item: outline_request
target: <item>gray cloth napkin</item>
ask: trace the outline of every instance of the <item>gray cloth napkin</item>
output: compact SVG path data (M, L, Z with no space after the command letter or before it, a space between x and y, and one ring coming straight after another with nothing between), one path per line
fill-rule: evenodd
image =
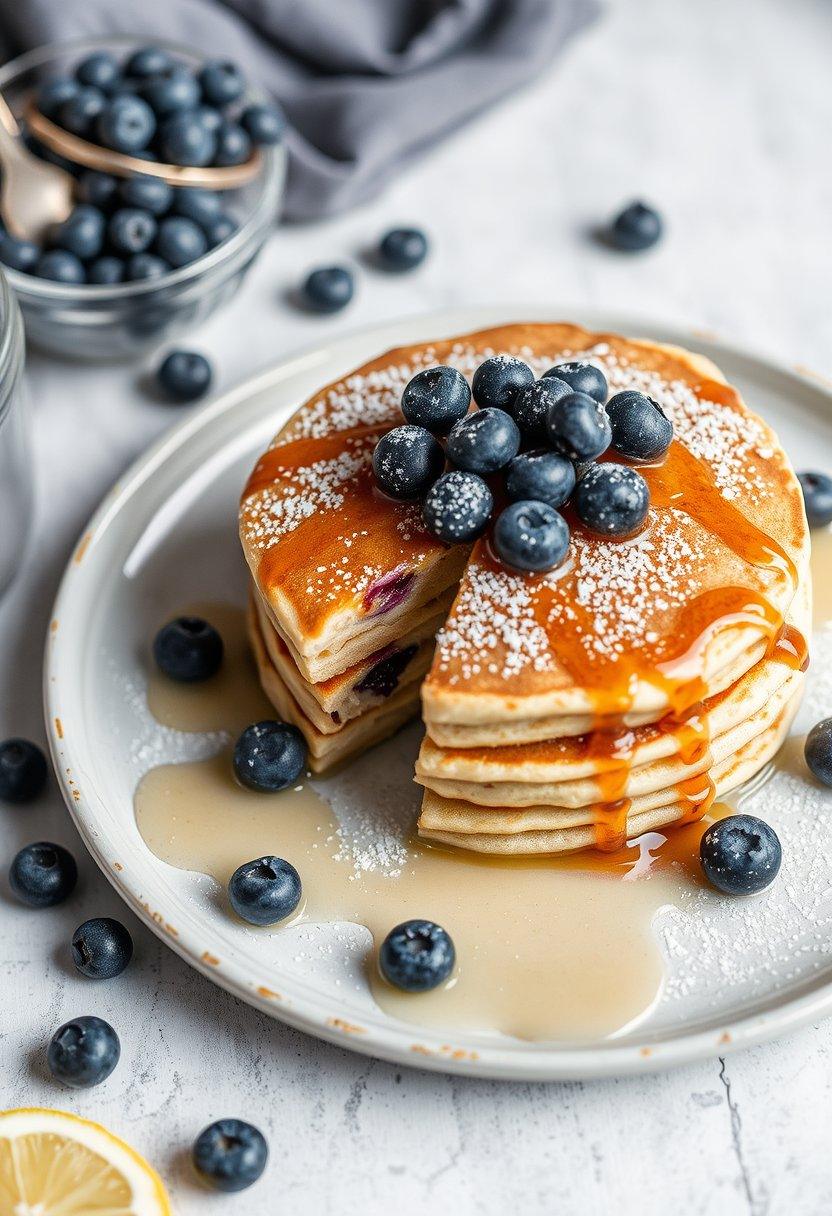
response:
M238 60L252 80L269 90L284 106L292 127L287 138L290 165L285 214L292 219L310 219L334 213L376 195L391 175L486 106L530 80L547 66L567 39L596 16L599 0L4 0L0 5L0 45L7 56L39 44L86 36L135 35L143 41L173 40L210 55Z

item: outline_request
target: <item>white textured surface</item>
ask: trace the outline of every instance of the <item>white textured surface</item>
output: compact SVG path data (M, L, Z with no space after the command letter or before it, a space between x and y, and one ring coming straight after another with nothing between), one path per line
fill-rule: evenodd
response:
M179 1216L205 1211L336 1213L496 1212L814 1214L832 1209L828 1132L832 1023L742 1055L643 1080L552 1086L473 1082L404 1071L319 1044L262 1017L204 981L131 919L90 863L82 860L82 885L66 907L38 915L21 909L0 889L0 1105L55 1104L102 1119L151 1157L171 1183ZM445 303L520 299L626 308L694 322L830 374L832 315L828 306L831 94L832 15L825 0L632 1L613 5L605 21L578 43L553 76L458 135L375 204L326 227L280 231L234 304L194 339L215 356L220 387L328 332ZM31 355L29 363L40 501L35 548L16 591L0 608L0 732L42 736L39 715L40 649L55 585L72 542L102 491L171 417L139 392L142 368L76 369ZM289 313L282 296L312 263L353 257L388 224L411 220L429 226L436 250L417 275L391 280L362 270L356 301L347 314L324 322ZM226 1113L250 1116L267 1132L273 1156L268 1179L239 1199L206 1197L189 1183L182 1155L203 1123ZM110 1018L123 1036L123 1063L105 1087L85 1094L57 1090L42 1071L48 1033L65 1018L85 1011ZM71 929L87 915L124 915L135 931L138 958L120 981L95 987L75 975L66 958ZM634 194L645 194L663 208L670 230L660 249L638 260L614 255L588 242L585 230ZM38 806L0 811L0 856L37 837L76 843L56 794Z

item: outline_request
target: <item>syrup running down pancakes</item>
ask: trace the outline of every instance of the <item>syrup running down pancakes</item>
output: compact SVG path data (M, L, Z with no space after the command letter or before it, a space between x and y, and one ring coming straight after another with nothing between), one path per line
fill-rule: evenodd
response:
M256 464L242 497L239 528L252 579L249 632L263 687L281 717L298 724L309 742L311 767L318 772L367 749L421 711L426 733L415 776L426 788L418 832L425 837L474 851L517 854L558 853L593 846L614 850L641 832L701 817L715 796L757 773L781 743L799 703L811 610L808 533L799 485L774 433L750 411L713 365L683 350L562 325L515 325L387 353L318 393L300 408ZM654 397L673 422L675 439L661 462L639 466L650 488L651 509L643 530L627 540L598 538L570 517L573 539L566 565L546 575L518 575L499 564L485 536L472 547L447 547L426 532L418 505L389 501L374 488L370 459L377 439L401 421L400 400L405 383L421 368L449 362L469 378L484 359L498 353L518 355L540 374L556 363L580 357L598 365L613 391L636 388Z

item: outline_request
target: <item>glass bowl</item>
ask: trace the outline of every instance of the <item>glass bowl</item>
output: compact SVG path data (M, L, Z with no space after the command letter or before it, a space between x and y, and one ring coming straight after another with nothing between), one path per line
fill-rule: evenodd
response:
M3 266L3 270L18 299L29 342L47 351L72 359L105 360L135 357L175 337L204 320L236 293L246 272L261 249L277 217L282 198L286 158L284 145L262 148L264 166L255 181L228 193L228 209L240 226L231 237L198 260L159 279L124 283L111 286L69 285L37 278ZM123 56L143 43L133 37L74 41L35 49L0 67L0 90L17 115L31 90L49 77L69 72L85 54L104 49ZM155 42L193 65L201 61L190 49L175 44Z
M20 310L4 276L0 272L0 519L0 597L7 590L20 566L28 538L33 509L33 479L23 374L25 351Z

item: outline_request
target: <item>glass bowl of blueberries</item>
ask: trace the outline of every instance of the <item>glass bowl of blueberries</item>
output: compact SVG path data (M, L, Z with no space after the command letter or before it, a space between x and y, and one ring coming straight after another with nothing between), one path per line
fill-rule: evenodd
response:
M284 119L280 108L250 90L238 65L200 58L186 48L167 44L139 45L134 38L78 41L34 50L0 67L0 90L18 119L28 149L72 173L74 206L66 220L49 228L39 243L20 240L0 226L0 262L20 305L29 342L56 354L76 359L107 360L138 356L200 323L232 297L264 243L279 213L285 176ZM171 185L160 177L138 172L126 177L70 161L35 136L25 116L29 106L62 131L105 149L147 161L187 167L228 168L257 159L258 171L232 189L215 190L193 185Z

